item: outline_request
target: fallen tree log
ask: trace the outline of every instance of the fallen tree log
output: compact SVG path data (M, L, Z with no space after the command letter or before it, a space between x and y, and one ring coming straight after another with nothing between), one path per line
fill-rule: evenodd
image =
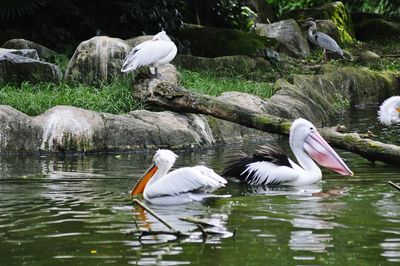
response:
M288 119L253 111L249 109L219 100L214 97L200 94L190 91L174 84L157 80L142 80L135 85L134 94L135 98L141 100L145 105L156 106L182 113L192 113L208 115L225 120L240 124L263 131L283 135L288 135L291 123ZM319 131L324 138L333 146L359 155L370 161L381 161L388 164L400 165L400 147L395 145L384 143L361 137L356 133L343 134L336 131L332 128L320 128Z

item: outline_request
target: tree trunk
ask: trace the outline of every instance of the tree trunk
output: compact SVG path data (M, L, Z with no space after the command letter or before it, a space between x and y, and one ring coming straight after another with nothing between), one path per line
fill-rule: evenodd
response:
M284 135L288 135L291 124L290 120L266 114L258 113L243 107L228 103L223 102L211 96L203 95L187 90L177 85L157 80L143 80L134 87L134 97L140 100L147 105L156 106L182 113L192 113L208 115L221 119L244 125L248 127L255 128L266 132ZM319 128L319 132L332 146L355 153L365 158L370 161L381 161L388 164L400 165L400 147L398 146L362 138L357 133L343 134L338 132L331 128Z

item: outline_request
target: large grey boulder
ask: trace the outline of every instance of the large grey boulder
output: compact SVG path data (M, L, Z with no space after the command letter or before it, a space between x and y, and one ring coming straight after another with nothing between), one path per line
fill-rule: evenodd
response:
M55 51L48 48L44 46L25 39L13 39L6 42L2 45L2 48L14 49L18 50L25 49L32 49L36 50L40 58L41 59L48 61L46 60L51 60L53 57L59 55Z
M19 55L33 59L37 60L41 60L40 59L36 50L34 49L23 49L19 50L13 49L0 48L0 54L5 53L9 53Z
M116 38L112 38L105 36L98 36L90 39L79 44L67 67L64 79L68 81L74 81L83 82L89 84L99 84L99 83L112 80L116 76L122 75L120 70L122 65L122 61L130 50L129 45L123 40Z
M20 55L13 53L5 52L7 53L0 53L0 84L11 83L15 83L19 84L25 81L29 81L33 83L44 82L60 82L62 75L61 71L58 66L53 64L41 61Z
M242 141L247 138L263 137L264 138L271 135L265 132L250 128L234 123L227 121L210 117L208 117L208 121L212 129L215 139L220 143L230 143ZM249 109L256 112L265 112L266 101L254 95L249 94L245 93L232 91L233 92L226 92L216 98L219 100L239 106L243 107L244 106Z
M125 150L167 148L171 148L175 149L200 147L205 146L209 146L215 143L210 129L205 119L196 115L186 115L167 111L161 112L152 112L145 110L137 110L125 115L102 114L105 122L107 139L106 144L108 150Z
M301 117L322 125L329 125L331 121L337 118L337 114L346 110L358 104L369 104L379 102L388 97L400 93L400 85L397 80L400 78L399 74L384 72L380 73L363 68L359 68L349 67L339 68L332 66L322 67L318 75L294 75L292 80L289 82L285 80L278 80L275 85L277 92L269 99L264 107L267 113L284 118L293 119Z
M79 108L68 106L58 106L48 110L44 113L34 118L35 122L41 126L43 130L42 140L40 147L40 151L54 152L67 151L71 152L76 151L82 152L89 151L104 150L105 148L104 144L105 140L104 127L104 122L101 116L96 112Z
M40 125L35 122L32 118L21 112L9 106L4 105L0 105L0 153L3 154L26 153L34 152L39 150L40 145L40 141L42 134L42 129Z
M304 58L310 54L308 43L296 21L291 19L268 24L256 23L254 29L255 32L260 35L275 39L279 42L280 46L279 45L278 50L286 53L291 56L299 58Z

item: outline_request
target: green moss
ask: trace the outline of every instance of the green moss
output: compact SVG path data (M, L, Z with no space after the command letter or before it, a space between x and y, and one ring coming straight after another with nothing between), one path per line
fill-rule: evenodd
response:
M349 11L347 9L342 2L333 2L335 3L328 4L323 6L322 8L327 7L329 7L331 12L330 13L329 19L330 19L335 23L339 30L341 37L342 42L346 43L347 42L353 42L355 34L354 33L353 25Z
M267 116L263 116L257 115L252 118L252 122L255 124L264 125L276 123L278 122L276 121ZM279 124L280 132L285 132L283 133L289 134L290 129L291 125L291 122L283 122Z
M198 27L194 28L185 28L176 33L175 36L182 41L189 41L191 54L204 57L214 57L230 55L251 55L259 49L267 47L276 47L277 43L275 40L269 38L248 33L237 30L208 27Z
M207 120L211 129L213 130L213 132L219 128L218 124L218 120L215 118L211 116L207 116Z

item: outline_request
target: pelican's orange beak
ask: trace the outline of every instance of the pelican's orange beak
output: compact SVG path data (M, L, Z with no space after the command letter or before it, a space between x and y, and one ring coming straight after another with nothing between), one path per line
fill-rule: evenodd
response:
M142 178L140 178L140 179L133 188L131 192L131 196L136 195L143 193L144 190L147 184L151 178L155 173L158 169L158 168L156 165L152 164L150 168L146 171Z
M400 107L398 107L397 106L396 111L400 113Z

